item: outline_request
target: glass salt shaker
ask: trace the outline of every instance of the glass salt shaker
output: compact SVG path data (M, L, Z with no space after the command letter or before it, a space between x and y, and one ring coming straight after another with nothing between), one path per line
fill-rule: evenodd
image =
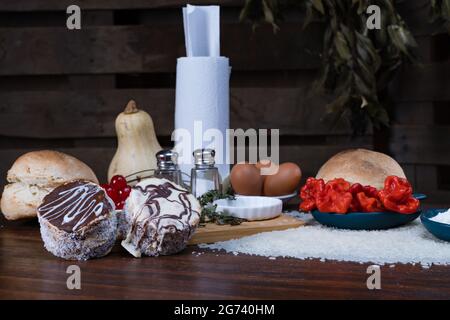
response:
M214 155L215 157L215 151L211 149L198 149L193 152L194 160L195 167L191 169L191 191L194 196L198 198L208 191L214 190L221 191L221 178L217 167L214 166L215 162Z
M156 153L157 167L153 175L158 178L164 178L173 182L179 185L183 186L181 171L179 168L177 163L178 153L172 150L168 149L164 149Z

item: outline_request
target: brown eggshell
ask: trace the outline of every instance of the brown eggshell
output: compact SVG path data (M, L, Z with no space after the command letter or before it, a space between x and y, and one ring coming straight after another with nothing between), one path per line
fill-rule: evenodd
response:
M271 160L265 159L258 161L255 165L256 168L260 169L265 167L269 167L271 164Z
M258 196L262 194L263 182L263 178L260 174L258 169L256 168L254 164L245 163L235 164L231 171L230 178L232 186L235 192L240 195L247 195Z
M273 166L278 170L279 165L271 162L273 161L266 159L265 159L258 161L255 165L255 166L259 171L260 175L262 176L263 180L263 182L268 175L267 174L263 175L261 169L264 168L268 168L272 166Z
M300 167L294 163L288 162L280 165L277 173L273 175L266 176L265 181L264 179L263 194L266 196L281 196L291 194L295 192L300 182L302 176Z

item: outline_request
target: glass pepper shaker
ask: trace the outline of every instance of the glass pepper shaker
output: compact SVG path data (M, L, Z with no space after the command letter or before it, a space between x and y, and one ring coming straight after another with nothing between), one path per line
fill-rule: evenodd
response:
M215 158L214 160L215 152L213 149L198 149L193 152L194 160L195 167L191 169L191 190L192 194L196 197L200 197L205 193L209 191L214 190L221 191L221 178L217 167L215 167Z
M179 185L183 186L181 171L179 168L177 163L178 153L172 150L168 149L164 149L156 153L157 167L153 175L158 178L164 178L173 182Z

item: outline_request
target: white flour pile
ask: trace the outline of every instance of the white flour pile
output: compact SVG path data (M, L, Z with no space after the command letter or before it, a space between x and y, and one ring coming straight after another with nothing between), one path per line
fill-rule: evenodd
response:
M432 218L430 220L442 223L449 224L450 224L450 208L448 211L442 212L438 214Z
M424 267L428 267L433 264L438 265L450 265L450 243L436 239L423 227L419 219L403 227L382 231L358 231L340 230L322 226L313 220L310 215L291 213L307 222L307 226L289 230L268 232L235 240L200 245L201 248L222 249L228 252L239 253L271 257L288 257L302 259L313 259L345 261L362 263L387 264L420 264Z

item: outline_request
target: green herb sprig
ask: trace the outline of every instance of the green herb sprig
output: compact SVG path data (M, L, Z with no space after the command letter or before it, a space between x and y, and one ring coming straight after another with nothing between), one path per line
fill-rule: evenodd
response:
M235 200L235 196L233 191L230 187L224 194L216 190L212 190L204 194L200 197L198 199L202 208L200 220L200 225L203 226L208 222L213 223L220 225L239 225L247 220L228 215L224 213L217 210L217 205L213 204L213 202L219 199L224 199Z

